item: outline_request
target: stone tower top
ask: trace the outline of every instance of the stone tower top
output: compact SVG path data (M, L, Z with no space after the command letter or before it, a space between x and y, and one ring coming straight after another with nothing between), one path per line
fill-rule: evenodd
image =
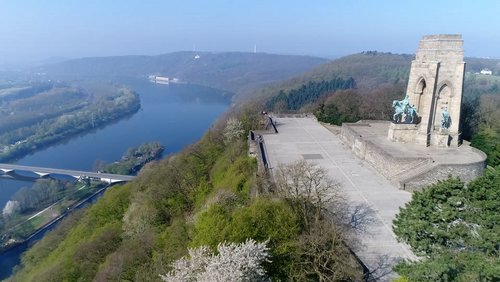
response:
M418 49L416 53L416 60L424 62L429 61L463 62L463 42L461 34L441 34L439 35L429 35L423 36L419 43Z

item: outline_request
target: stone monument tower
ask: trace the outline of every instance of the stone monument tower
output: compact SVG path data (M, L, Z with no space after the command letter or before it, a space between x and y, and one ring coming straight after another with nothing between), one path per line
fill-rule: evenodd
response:
M463 59L463 41L461 35L426 35L421 39L415 58L412 62L406 95L403 100L392 102L396 112L389 130L388 138L393 141L408 143L413 143L430 146L457 147L460 143L459 125L465 66Z

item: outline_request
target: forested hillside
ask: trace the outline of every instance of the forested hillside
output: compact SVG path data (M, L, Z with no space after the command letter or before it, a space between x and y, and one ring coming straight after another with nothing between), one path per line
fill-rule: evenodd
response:
M231 118L212 128L200 141L178 154L148 167L133 181L128 184L111 188L98 202L85 211L72 215L22 257L22 266L9 281L160 281L160 276L171 272L173 262L188 254L188 248L207 247L213 251L222 242L246 242L250 238L267 245L269 261L263 261L264 276L277 280L315 281L327 278L346 281L359 281L363 274L361 267L344 244L352 237L351 217L344 206L338 185L328 180L326 174L319 168L299 163L293 166L281 168L283 177L298 177L301 183L305 183L307 177L313 176L315 180L329 185L310 186L310 197L301 197L292 192L296 190L285 178L273 185L267 181L265 175L257 174L257 160L247 156L247 146L244 134L250 128L256 129L261 122L257 113L253 114L239 113L239 119ZM326 206L335 210L333 214L325 213Z
M310 81L328 81L337 77L345 79L352 77L359 89L368 89L375 88L387 83L389 84L406 83L408 77L411 61L414 55L402 55L372 51L368 51L343 57L324 64L305 73L285 81L262 89L258 93L260 97L267 97L275 95L281 90L286 91L299 88Z
M178 78L183 81L226 90L239 93L248 94L259 87L295 76L326 62L326 59L306 56L277 55L262 53L249 53L235 52L221 53L199 52L178 52L155 56L130 56L86 58L71 60L56 64L48 65L38 68L37 72L45 73L50 77L63 80L105 80L128 77L141 77L145 79L151 74Z

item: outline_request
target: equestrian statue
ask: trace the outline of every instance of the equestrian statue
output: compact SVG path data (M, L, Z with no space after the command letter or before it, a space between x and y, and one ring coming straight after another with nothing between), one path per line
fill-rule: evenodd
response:
M393 107L395 112L392 119L394 123L414 124L418 123L418 118L419 116L415 106L414 105L410 105L408 96L407 94L403 100L394 100L392 104L392 108Z

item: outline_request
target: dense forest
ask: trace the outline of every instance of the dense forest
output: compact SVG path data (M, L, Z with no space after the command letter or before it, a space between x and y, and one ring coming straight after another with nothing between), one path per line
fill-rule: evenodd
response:
M314 103L323 97L337 90L353 88L355 87L355 82L352 77L345 80L341 78L337 78L327 81L315 82L311 81L307 84L302 85L300 88L291 90L286 94L282 89L278 95L272 97L267 101L265 106L267 110L279 113L290 111L296 111L306 106Z

